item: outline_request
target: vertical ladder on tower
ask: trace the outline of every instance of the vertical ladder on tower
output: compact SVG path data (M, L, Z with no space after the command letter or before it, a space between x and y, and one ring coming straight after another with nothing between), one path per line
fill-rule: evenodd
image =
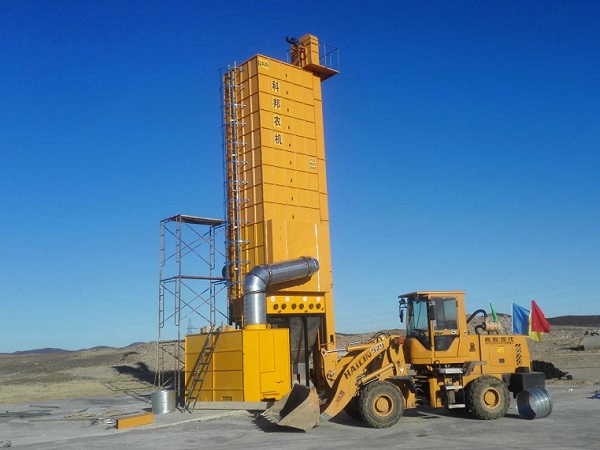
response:
M250 201L245 196L247 182L244 173L247 162L244 158L245 154L244 128L246 124L242 119L245 106L242 100L242 93L243 87L240 81L243 68L235 65L228 68L223 78L223 142L225 166L226 220L227 232L226 243L228 290L228 300L240 299L242 295L242 278L244 266L249 263L243 259L243 247L250 242L242 237L242 226L246 224L245 215L242 211L243 206ZM237 313L229 311L230 322Z
M185 404L184 409L190 412L193 411L200 395L201 389L209 369L219 336L219 330L215 325L211 325L205 341L192 371L190 380L186 389L188 396Z

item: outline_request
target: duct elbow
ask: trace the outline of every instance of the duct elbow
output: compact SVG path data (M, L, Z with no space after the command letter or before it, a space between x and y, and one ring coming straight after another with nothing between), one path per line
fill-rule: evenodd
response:
M268 265L255 266L245 277L243 284L244 318L245 325L257 325L266 324L266 292L270 285L309 277L316 273L319 269L319 263L317 259L312 257L302 257L297 259Z
M243 286L243 293L244 295L256 293L265 292L268 284L269 276L268 271L262 266L256 266L245 276Z

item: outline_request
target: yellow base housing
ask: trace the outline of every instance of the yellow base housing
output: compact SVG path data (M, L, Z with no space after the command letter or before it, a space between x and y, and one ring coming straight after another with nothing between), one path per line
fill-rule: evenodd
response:
M289 331L285 329L266 329L251 329L222 331L219 336L197 401L243 401L250 402L278 400L291 390L291 376ZM185 383L188 387L193 376L191 372L207 338L207 334L190 335L185 338ZM186 399L191 395L186 388Z

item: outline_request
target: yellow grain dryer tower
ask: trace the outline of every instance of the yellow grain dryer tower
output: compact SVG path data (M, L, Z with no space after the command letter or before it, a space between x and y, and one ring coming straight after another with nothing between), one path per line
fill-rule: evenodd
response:
M222 77L227 235L226 239L229 318L229 326L186 337L185 362L186 406L199 401L243 401L250 402L276 400L289 392L293 382L325 384L327 360L316 356L336 349L334 322L328 208L321 87L321 82L337 73L327 61L333 55L322 50L316 37L307 34L299 39L289 38L291 64L260 55L227 69Z

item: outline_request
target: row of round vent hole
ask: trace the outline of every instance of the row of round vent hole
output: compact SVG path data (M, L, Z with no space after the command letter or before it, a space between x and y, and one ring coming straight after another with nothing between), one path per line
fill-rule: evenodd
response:
M300 309L301 310L305 309L305 304L301 302L298 306L296 303L291 303L290 307L291 307L292 310ZM276 310L286 310L288 305L288 304L285 303L281 305L277 304L273 305L273 309ZM311 310L316 308L317 310L322 308L322 305L319 303L315 305L313 303L309 303L308 305L308 309Z

